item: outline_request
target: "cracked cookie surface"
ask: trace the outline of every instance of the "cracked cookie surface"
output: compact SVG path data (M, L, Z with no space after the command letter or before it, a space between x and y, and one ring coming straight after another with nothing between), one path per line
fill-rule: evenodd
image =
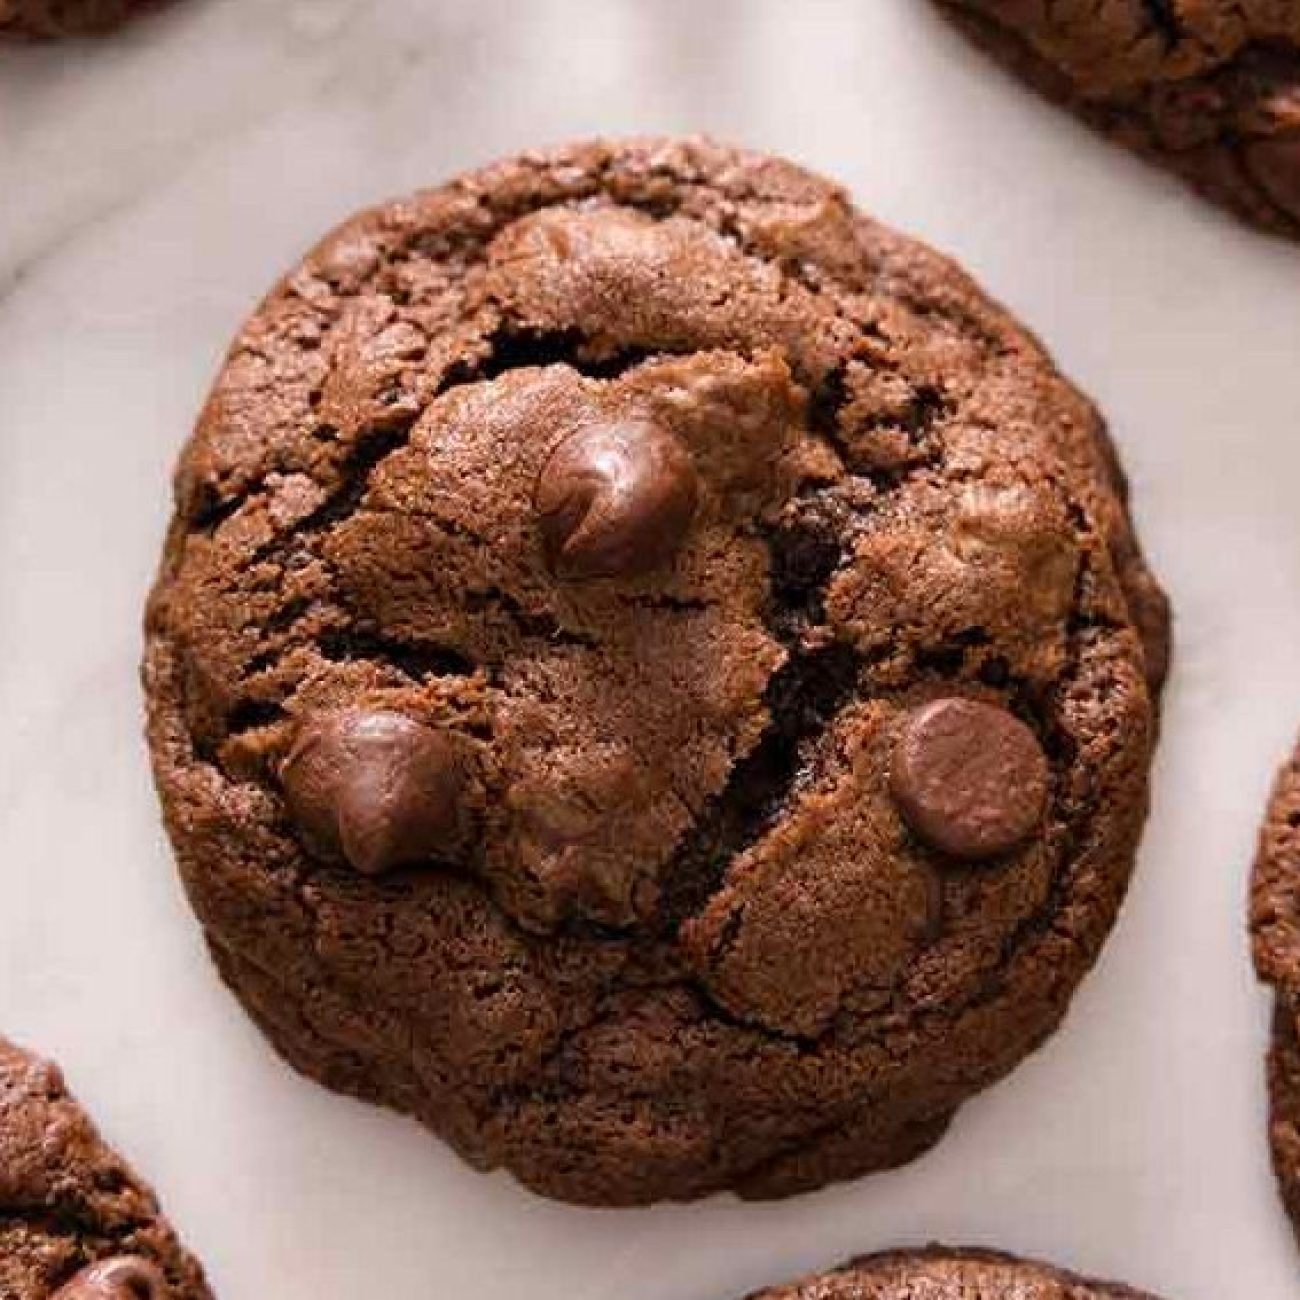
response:
M1172 168L1200 190L1267 231L1300 239L1300 2L1296 0L938 0L944 9L1001 61L1053 99L1074 110L1107 134Z
M885 1252L860 1258L828 1273L757 1293L751 1300L917 1300L923 1296L927 1300L1156 1300L1147 1294L1119 1284L1096 1281L1047 1265L988 1250L930 1247L925 1249Z
M58 1068L0 1039L0 1295L7 1300L211 1300L200 1266L181 1246L151 1191L102 1139L91 1121L68 1092Z
M1275 1173L1288 1215L1300 1236L1300 1035L1297 1031L1300 1024L1300 746L1276 777L1261 833L1251 882L1250 925L1256 971L1275 991L1272 1039L1267 1066L1270 1107L1269 1134Z
M506 1166L534 1189L566 1199L611 1205L708 1194L783 1195L913 1158L939 1137L960 1101L1000 1077L1053 1030L1114 919L1145 813L1154 703L1167 660L1167 609L1130 532L1123 481L1096 410L1059 376L1039 346L947 260L857 214L839 189L790 165L701 141L637 141L530 154L359 216L329 236L267 298L236 339L176 473L176 514L148 616L145 678L155 775L187 890L222 974L288 1061L328 1086L414 1114L479 1167Z

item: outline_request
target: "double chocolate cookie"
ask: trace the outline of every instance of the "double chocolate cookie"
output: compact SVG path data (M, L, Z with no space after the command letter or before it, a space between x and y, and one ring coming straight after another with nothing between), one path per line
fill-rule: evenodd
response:
M121 1158L104 1144L91 1121L69 1095L59 1069L0 1039L0 1296L7 1300L211 1300L200 1266L182 1247L161 1213L155 1197Z
M177 470L175 516L148 616L145 676L155 774L186 885L222 974L285 1057L328 1086L417 1115L478 1167L506 1166L542 1193L589 1203L635 1203L733 1188L748 1196L779 1196L912 1159L939 1138L959 1103L1001 1076L1050 1035L1113 922L1145 813L1154 706L1166 659L1167 610L1131 534L1121 477L1096 410L1057 373L1039 345L948 261L856 212L839 189L788 164L698 141L643 141L533 153L359 216L328 237L267 298L238 336Z
M1270 1112L1269 1130L1275 1171L1289 1216L1300 1235L1300 995L1300 747L1277 776L1260 838L1251 884L1250 924L1256 970L1275 991L1272 1044L1268 1061Z
M0 38L15 37L50 39L102 32L116 26L135 13L157 4L160 0L0 0Z
M758 1293L750 1300L921 1300L1060 1300L1155 1300L1149 1295L1119 1284L1096 1281L1047 1265L988 1250L932 1248L886 1252L863 1257L831 1272Z
M932 1248L882 1253L861 1258L831 1272L758 1293L750 1300L1156 1300L1152 1296L1119 1284L1095 1281L1043 1264L985 1250Z
M1196 187L1266 230L1300 238L1300 0L1107 0L1107 4L1008 0L939 0L978 42L1051 98L1071 108L1105 132L1179 172Z

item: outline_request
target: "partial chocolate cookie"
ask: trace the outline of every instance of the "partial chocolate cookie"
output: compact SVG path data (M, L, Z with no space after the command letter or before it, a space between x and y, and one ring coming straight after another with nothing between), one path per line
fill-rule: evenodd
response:
M1050 97L1072 109L1105 132L1179 172L1197 188L1265 230L1300 238L1300 0L1108 0L1107 4L1046 3L1042 0L939 0L943 7L984 47Z
M66 1088L59 1069L0 1039L0 1296L7 1300L211 1300L200 1265L183 1249L150 1190L103 1140Z
M1119 1284L1094 1281L1050 1266L987 1250L932 1248L881 1253L861 1258L829 1273L758 1293L751 1300L1032 1300L1156 1300L1150 1295Z
M1134 541L1102 421L1028 336L948 261L856 213L840 190L787 164L703 142L645 141L534 153L360 216L333 234L275 289L237 338L177 471L176 514L149 614L145 675L156 777L187 887L223 975L286 1058L327 1085L415 1114L479 1167L506 1165L533 1188L568 1200L625 1204L730 1189L777 1196L911 1159L938 1138L959 1103L1006 1072L1053 1030L1115 917L1146 808L1154 693L1165 670L1167 611Z
M50 39L104 32L120 24L133 14L157 5L161 0L0 0L0 39L11 37Z
M1250 922L1256 972L1276 991L1272 1045L1267 1064L1271 1110L1270 1133L1274 1167L1288 1213L1300 1235L1300 1035L1296 1032L1300 1019L1300 747L1277 776L1261 834L1252 876Z

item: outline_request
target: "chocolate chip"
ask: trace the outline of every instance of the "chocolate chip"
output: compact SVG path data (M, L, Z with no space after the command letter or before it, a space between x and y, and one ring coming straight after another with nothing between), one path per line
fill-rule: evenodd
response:
M54 1300L166 1300L169 1290L163 1274L152 1262L137 1256L123 1256L96 1263L81 1271L55 1294Z
M573 578L631 576L652 570L671 556L689 528L698 503L699 481L689 450L670 432L645 419L585 425L564 439L549 456L537 480L534 501L548 558L556 573Z
M910 828L931 846L963 859L979 860L1005 853L1025 840L1042 820L1047 799L1049 772L1046 759L1033 731L1008 712L987 704L960 698L942 698L909 714L892 755L891 792Z
M444 856L457 837L464 771L457 743L448 735L393 711L341 710L307 718L279 771L285 795L309 849L328 860L344 859L360 872L373 875L432 856Z
M1245 158L1247 166L1259 184L1276 204L1296 220L1300 222L1300 131L1252 141L1246 148Z

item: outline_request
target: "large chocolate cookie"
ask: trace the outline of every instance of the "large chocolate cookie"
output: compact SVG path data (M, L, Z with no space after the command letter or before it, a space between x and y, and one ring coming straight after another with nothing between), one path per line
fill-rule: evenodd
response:
M211 1300L200 1265L182 1248L154 1196L117 1154L106 1146L90 1120L68 1093L59 1069L0 1039L0 1296L5 1300Z
M161 0L0 0L0 38L15 37L50 39L105 31L117 25L136 12L157 4Z
M1198 188L1267 230L1300 238L1300 0L1109 0L1105 3L1046 3L1042 0L940 0L943 5L982 45L1052 98L1072 108L1108 134L1175 169Z
M1149 1295L1118 1284L1095 1281L1042 1264L991 1251L934 1247L922 1250L889 1252L865 1257L832 1272L759 1293L750 1300L1155 1300Z
M286 1058L327 1085L416 1114L479 1167L504 1165L545 1194L602 1204L697 1196L724 1187L771 1197L911 1159L936 1140L961 1101L1002 1075L1053 1030L1116 915L1146 807L1154 689L1164 669L1166 608L1136 549L1100 418L1029 337L948 261L856 213L838 189L787 164L701 142L645 142L531 154L360 216L332 234L271 293L237 338L177 471L176 514L148 618L146 680L156 777L186 884L223 975Z
M1274 1167L1288 1213L1300 1234L1300 975L1300 747L1277 777L1261 834L1252 878L1250 919L1254 958L1258 973L1275 991L1272 1046L1269 1056L1270 1135Z

